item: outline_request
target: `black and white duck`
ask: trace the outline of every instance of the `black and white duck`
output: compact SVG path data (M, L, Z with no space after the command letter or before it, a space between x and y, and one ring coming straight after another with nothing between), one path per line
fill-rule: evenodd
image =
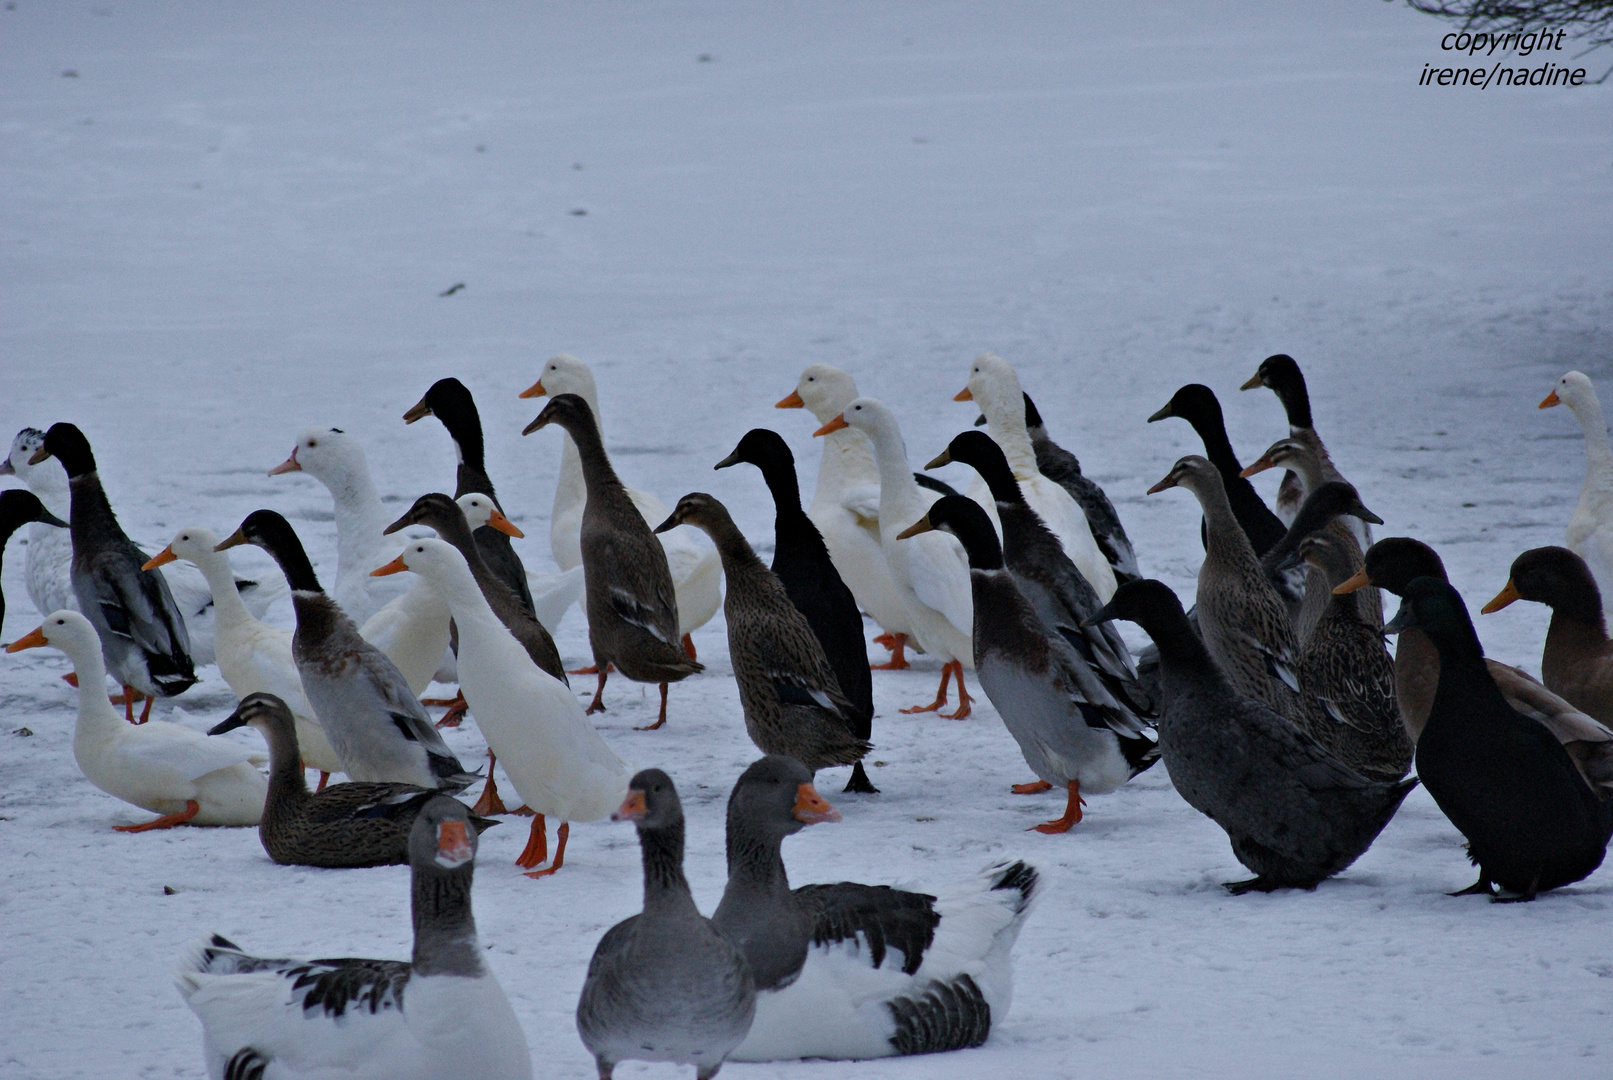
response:
M576 1012L576 1024L584 1045L595 1058L600 1080L611 1080L616 1063L630 1059L695 1065L697 1080L715 1077L729 1054L744 1040L751 1026L756 1004L755 980L739 947L698 911L683 873L685 830L683 811L671 778L659 769L639 771L630 781L629 794L613 818L636 822L642 851L644 896L642 912L616 924L602 936L592 956Z
M1540 892L1583 880L1602 863L1613 824L1613 801L1600 801L1556 737L1509 706L1484 664L1482 650L1461 596L1446 581L1422 576L1407 583L1401 610L1385 629L1391 633L1413 625L1425 632L1438 651L1440 667L1436 694L1416 751L1417 772L1440 808L1468 841L1468 855L1479 870L1479 881L1461 892L1493 894L1498 885L1504 900L1531 900Z
M408 837L414 953L408 961L354 958L306 960L254 957L216 933L191 947L175 973L176 988L203 1024L203 1048L209 1076L221 1080L252 1080L271 1077L302 1080L340 1076L354 1080L529 1080L533 1075L528 1044L508 999L485 960L472 913L471 891L478 837L467 808L453 799L437 796L420 809Z
M1024 394L1026 431L1031 440L1038 468L1042 475L1065 488L1080 505L1085 513L1095 541L1114 571L1117 581L1132 580L1140 576L1135 553L1114 506L1100 485L1082 472L1079 460L1075 455L1055 442L1047 432L1044 420L1029 395Z
M762 427L747 432L733 452L714 467L721 470L743 462L758 466L775 502L775 540L771 570L783 585L791 603L805 617L830 664L839 687L850 706L853 733L860 739L870 740L873 711L872 683L861 614L853 595L836 568L823 535L802 508L792 451L778 433ZM877 793L859 759L844 790L848 792Z
M1008 1008L1012 989L1012 949L1038 889L1038 871L1022 862L994 864L977 879L937 895L848 882L791 888L781 854L781 841L809 824L839 820L839 814L812 788L810 771L792 758L771 755L752 764L736 782L727 809L728 884L712 921L743 953L754 975L757 991L755 1019L744 1042L729 1055L732 1060L855 1059L948 1051L981 1045Z
M580 525L582 563L585 573L589 636L599 683L588 713L604 709L602 696L611 664L632 681L659 683L660 707L657 721L645 730L660 728L665 723L668 685L704 669L680 644L678 610L666 553L612 467L588 404L579 394L557 394L524 430L523 436L555 423L569 435L577 450L587 494Z
M12 489L0 492L0 560L3 560L4 547L13 534L24 525L36 522L64 530L68 528L68 524L49 512L41 501L31 491ZM0 626L2 626L5 612L5 595L0 591Z
M1039 781L1014 787L1016 794L1062 788L1068 801L1062 817L1033 827L1043 833L1063 833L1082 819L1083 794L1107 794L1155 762L1159 754L1149 723L1111 693L1100 675L1100 667L1041 619L1004 565L1002 549L988 517L973 500L947 495L931 506L925 517L901 535L906 536L936 528L957 538L968 553L974 614L973 643L976 675Z
M1188 803L1226 831L1237 859L1256 874L1255 878L1225 885L1234 894L1290 887L1309 889L1346 868L1368 848L1418 781L1412 779L1391 783L1368 780L1344 765L1297 725L1262 702L1235 690L1191 627L1176 595L1159 581L1147 580L1126 584L1094 618L1119 618L1139 623L1159 647L1164 697L1157 723L1160 751L1176 789Z

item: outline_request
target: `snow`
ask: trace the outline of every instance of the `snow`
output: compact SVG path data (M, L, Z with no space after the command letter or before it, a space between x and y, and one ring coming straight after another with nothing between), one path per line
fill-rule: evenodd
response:
M772 410L808 362L836 363L897 412L913 457L924 461L975 416L951 398L984 348L1012 361L1051 429L1115 498L1144 568L1188 596L1199 557L1196 507L1184 493L1140 494L1197 444L1185 422L1143 423L1185 381L1212 385L1246 461L1287 431L1272 394L1236 392L1264 355L1288 351L1305 367L1322 437L1387 528L1435 544L1474 609L1501 587L1516 553L1561 539L1583 472L1573 417L1534 406L1568 367L1607 382L1613 350L1613 88L1498 90L1417 87L1447 26L1397 5L952 3L322 4L20 1L0 11L0 261L0 435L68 419L86 429L123 526L152 553L190 523L226 532L260 505L287 513L328 576L336 556L329 497L307 476L266 477L305 426L333 422L363 442L382 494L397 505L453 482L452 448L440 425L400 420L435 378L457 374L478 396L492 473L533 569L551 569L546 528L560 451L557 434L517 435L541 403L516 400L554 351L594 365L610 451L626 480L671 502L688 489L712 491L765 553L772 506L754 469L710 470L749 427L774 426L793 444L808 493L818 458L809 416ZM811 828L785 847L796 883L846 879L940 887L1010 855L1039 866L1045 890L1019 941L1015 1002L982 1049L936 1059L726 1065L731 1077L1606 1076L1613 1016L1613 869L1523 906L1442 895L1473 880L1454 830L1420 789L1356 866L1312 892L1230 898L1218 882L1244 876L1219 829L1179 800L1161 768L1090 804L1085 822L1065 837L1025 833L1061 800L1007 794L1030 774L986 700L962 723L896 712L931 695L939 665L922 657L912 672L876 674L876 796L838 796L843 770L820 777L845 822ZM0 656L1 1077L201 1077L200 1032L168 976L186 941L213 930L267 955L405 957L410 949L405 868L327 871L271 865L250 830L111 831L145 816L88 785L69 753L75 702L58 652ZM638 846L629 825L579 824L561 874L535 882L515 872L526 823L514 818L483 838L475 896L481 935L546 1077L592 1077L571 1017L593 943L639 904ZM691 818L687 873L705 911L720 897L725 792L755 751L744 735L719 618L694 634L708 672L673 687L667 728L645 733L655 691L614 678L598 727L623 758L671 772ZM1490 655L1537 670L1546 610L1524 603L1478 621ZM213 668L197 688L155 714L204 729L234 705ZM7 641L32 629L19 536L4 561ZM558 639L568 661L587 662L583 619L573 611ZM448 738L469 765L483 745L469 724ZM236 549L238 569L273 573L260 551ZM622 1065L618 1077L676 1075L669 1066Z

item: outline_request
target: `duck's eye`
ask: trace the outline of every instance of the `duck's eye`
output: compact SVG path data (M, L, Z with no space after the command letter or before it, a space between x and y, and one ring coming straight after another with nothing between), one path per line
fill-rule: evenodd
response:
M309 448L313 448L317 447L318 443L317 439L310 439L307 444Z
M808 377L807 381L810 382L815 382L815 377Z

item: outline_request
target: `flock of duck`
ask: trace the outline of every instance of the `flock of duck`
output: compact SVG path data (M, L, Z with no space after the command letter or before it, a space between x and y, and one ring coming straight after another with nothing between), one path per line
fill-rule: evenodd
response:
M811 504L803 510L792 454L777 432L754 428L716 468L754 464L777 506L772 566L764 564L719 500L696 491L669 507L620 481L604 448L594 376L579 359L557 355L522 397L550 397L523 435L556 425L564 434L549 536L558 574L527 572L485 466L483 432L471 393L455 378L439 380L403 420L437 417L457 447L456 493L426 493L391 521L356 441L337 427L306 430L276 474L305 471L329 488L338 535L336 573L327 591L291 523L270 508L252 512L227 536L191 525L151 557L119 528L86 436L69 422L20 432L0 470L27 485L0 493L0 543L28 524L26 586L45 623L6 650L50 646L68 655L80 694L73 756L94 786L159 816L125 832L189 825L253 825L274 863L328 867L410 865L415 946L411 960L296 960L253 957L218 935L192 948L178 971L179 989L201 1022L211 1076L531 1077L526 1037L478 946L469 896L478 835L507 811L492 777L496 760L533 821L519 865L541 878L562 868L571 822L634 820L644 859L644 909L599 940L576 1011L577 1029L604 1079L622 1059L682 1062L711 1078L726 1059L861 1058L980 1045L1011 996L1010 951L1038 888L1033 867L1008 861L938 896L846 882L791 889L780 849L787 835L840 816L813 785L820 769L852 766L846 792L877 794L861 762L872 747L872 670L906 667L908 649L942 661L936 699L913 708L967 718L971 669L1037 777L1015 793L1058 792L1065 810L1036 830L1061 834L1081 821L1086 796L1110 792L1162 759L1180 796L1219 825L1252 878L1226 885L1233 893L1314 887L1361 856L1419 780L1466 839L1481 893L1516 901L1583 879L1602 863L1613 822L1613 657L1600 597L1613 578L1613 452L1590 379L1570 371L1541 406L1567 405L1584 427L1588 473L1563 546L1524 551L1486 613L1525 599L1553 608L1539 680L1485 657L1466 608L1433 549L1409 537L1371 541L1372 514L1317 437L1299 365L1275 354L1242 388L1272 388L1288 414L1289 434L1242 467L1209 387L1185 385L1150 419L1185 418L1204 441L1149 490L1187 489L1201 505L1204 558L1191 611L1163 583L1145 578L1114 506L1048 431L1010 364L988 353L974 360L957 400L977 403L988 431L963 430L924 467L967 463L977 476L966 494L913 470L894 414L837 368L813 364L778 407L810 409L825 447ZM657 729L668 722L668 686L703 671L689 634L722 608L745 729L764 756L738 777L727 806L728 889L709 920L697 910L683 875L684 819L673 779L655 768L632 773L592 725L611 673L660 687ZM150 715L153 700L183 694L212 662L240 704L210 735L249 725L264 737L269 758ZM585 608L596 690L584 709L551 633L577 601ZM457 759L438 729L472 717L489 747L486 778ZM284 580L238 579L226 552L246 543L267 551ZM290 593L295 633L262 622L267 606ZM1113 620L1137 622L1154 644L1134 658ZM1284 468L1274 512L1247 477ZM863 613L891 657L870 665ZM459 684L455 700L420 699L432 680ZM1380 588L1402 599L1385 625ZM452 798L483 779L474 808ZM551 859L546 819L559 821Z

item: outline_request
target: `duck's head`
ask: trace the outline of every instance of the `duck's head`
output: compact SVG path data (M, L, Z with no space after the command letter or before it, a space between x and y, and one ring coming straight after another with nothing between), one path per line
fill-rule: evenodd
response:
M531 386L520 393L519 397L526 399L548 395L575 394L590 402L597 400L597 388L590 368L586 363L571 355L562 353L551 357L544 367L539 379Z
M453 522L461 517L462 512L452 497L440 492L430 492L417 498L408 510L383 530L383 535L390 535L412 525L419 525L431 528L440 533Z
M180 558L195 564L201 564L218 549L219 539L211 530L196 526L180 530L169 545L142 566L142 570L150 571Z
M812 364L802 372L794 391L776 404L776 408L807 408L822 425L843 411L859 394L854 378L847 372L827 364Z
M487 525L513 538L524 538L524 532L511 522L496 505L492 497L484 493L472 492L460 497L455 501L470 527L474 530Z
M89 442L81 430L71 423L60 422L52 425L45 434L39 447L29 456L28 464L37 466L53 457L59 460L68 477L72 478L96 472L96 464Z
M1179 599L1169 587L1156 579L1138 579L1122 583L1104 606L1082 621L1083 627L1091 627L1115 619L1137 623L1158 642L1172 630L1185 628L1187 635L1194 635Z
M0 493L0 538L9 537L19 526L32 522L38 522L66 529L67 524L48 511L40 500L30 491L22 489L8 489Z
M725 506L711 494L696 492L685 495L680 499L667 519L651 530L657 534L666 532L680 525L687 524L708 531L725 523L732 525L731 516Z
M1598 586L1588 566L1578 554L1564 547L1547 546L1529 550L1519 555L1511 565L1509 579L1500 593L1480 610L1486 614L1498 611L1518 600L1540 602L1571 616L1600 619L1601 600Z
M1365 552L1363 569L1333 590L1337 594L1345 594L1367 586L1375 586L1402 597L1406 587L1414 578L1426 576L1446 580L1446 573L1441 560L1433 549L1420 541L1405 537L1392 537L1378 540Z
M1582 406L1597 404L1597 397L1593 385L1589 377L1578 371L1569 371L1560 378L1552 391L1538 406L1542 409L1564 404L1577 413Z
M361 471L367 471L367 461L361 446L342 429L334 427L314 427L306 430L299 436L288 459L269 471L270 476L303 470L328 486L340 482L343 477Z
M59 461L47 459L36 465L30 461L43 446L46 433L39 429L25 426L15 437L6 458L0 461L0 475L15 475L34 492L49 494L65 493L68 489L66 472Z
M1320 472L1320 462L1315 452L1309 445L1298 439L1290 437L1279 440L1270 446L1261 456L1240 472L1241 477L1248 478L1270 469L1280 467L1289 468L1302 475L1314 475Z
M280 513L267 509L261 509L252 512L244 518L237 530L224 540L215 545L215 551L221 551L248 543L272 551L290 540L300 549L301 544L289 522Z
M523 429L522 434L528 435L551 424L557 424L569 433L587 430L597 431L594 415L587 402L582 396L572 393L562 393L552 397L536 418Z
M446 423L451 419L467 413L474 418L477 414L474 399L466 386L458 378L448 377L434 383L418 403L402 415L408 425L427 416L436 416Z
M452 575L470 578L470 571L463 555L448 542L434 538L421 538L409 542L397 558L369 572L371 576L386 576L407 571L418 573L435 583L446 580Z
M882 433L889 434L895 430L895 419L886 406L875 398L859 397L850 402L841 412L814 432L814 436L822 436L847 427L857 429L873 440Z
M957 538L963 545L972 569L993 570L1003 567L1002 550L992 523L982 507L972 499L956 495L947 495L932 503L924 517L898 534L898 539L905 539L930 531L944 532Z
M993 499L999 502L1023 503L1023 493L1001 447L994 439L982 432L971 430L955 436L944 451L926 464L925 469L931 470L953 462L960 462L976 469L991 491Z
M1202 384L1186 384L1180 388L1164 406L1148 417L1149 424L1172 417L1188 420L1196 429L1202 425L1208 425L1212 427L1223 426L1222 411L1217 398L1210 388Z
M1303 376L1296 361L1288 354L1273 354L1261 362L1253 376L1240 386L1240 390L1249 390L1264 387L1280 392L1297 386L1300 391L1304 390Z
M99 655L100 645L98 635L93 626L79 612L63 609L50 614L38 628L6 646L6 652L13 653L32 648L49 646L65 653L76 662L79 656Z
M985 415L995 415L1007 420L1019 420L1024 416L1023 405L1025 398L1015 371L1009 363L993 353L987 352L981 354L972 362L966 386L954 396L956 401L975 401Z
M630 781L628 796L617 810L611 816L613 821L634 821L641 831L660 829L681 823L683 819L681 804L672 779L660 769L646 769L635 774Z
M807 825L841 820L841 815L813 787L813 774L798 759L783 755L768 755L751 764L736 781L728 802L727 815L731 832L739 822L746 828L766 832L781 838L799 831Z
M1420 629L1439 645L1466 645L1475 650L1479 649L1476 635L1461 596L1448 582L1428 575L1412 579L1405 587L1399 612L1384 627L1385 634L1396 634L1413 627Z
M263 692L254 692L241 699L232 714L211 728L207 735L217 735L248 725L264 732L277 729L290 730L294 728L294 717L284 700L275 695Z
M753 428L742 437L734 450L713 468L720 470L741 463L748 463L764 469L783 467L793 471L794 463L793 454L785 441L778 433L766 428Z
M1384 524L1382 519L1363 505L1356 487L1345 481L1329 481L1320 485L1308 495L1300 510L1303 515L1306 505L1311 507L1311 513L1305 517L1322 525L1338 516L1353 516L1370 523L1380 525Z
M1219 472L1206 458L1198 455L1187 455L1178 460L1167 475L1147 490L1146 494L1153 494L1174 487L1184 487L1202 498L1204 493L1223 485Z
M417 873L437 874L473 868L478 844L477 830L471 825L470 812L461 802L446 796L437 796L429 800L418 814L410 833L408 845L411 868Z

